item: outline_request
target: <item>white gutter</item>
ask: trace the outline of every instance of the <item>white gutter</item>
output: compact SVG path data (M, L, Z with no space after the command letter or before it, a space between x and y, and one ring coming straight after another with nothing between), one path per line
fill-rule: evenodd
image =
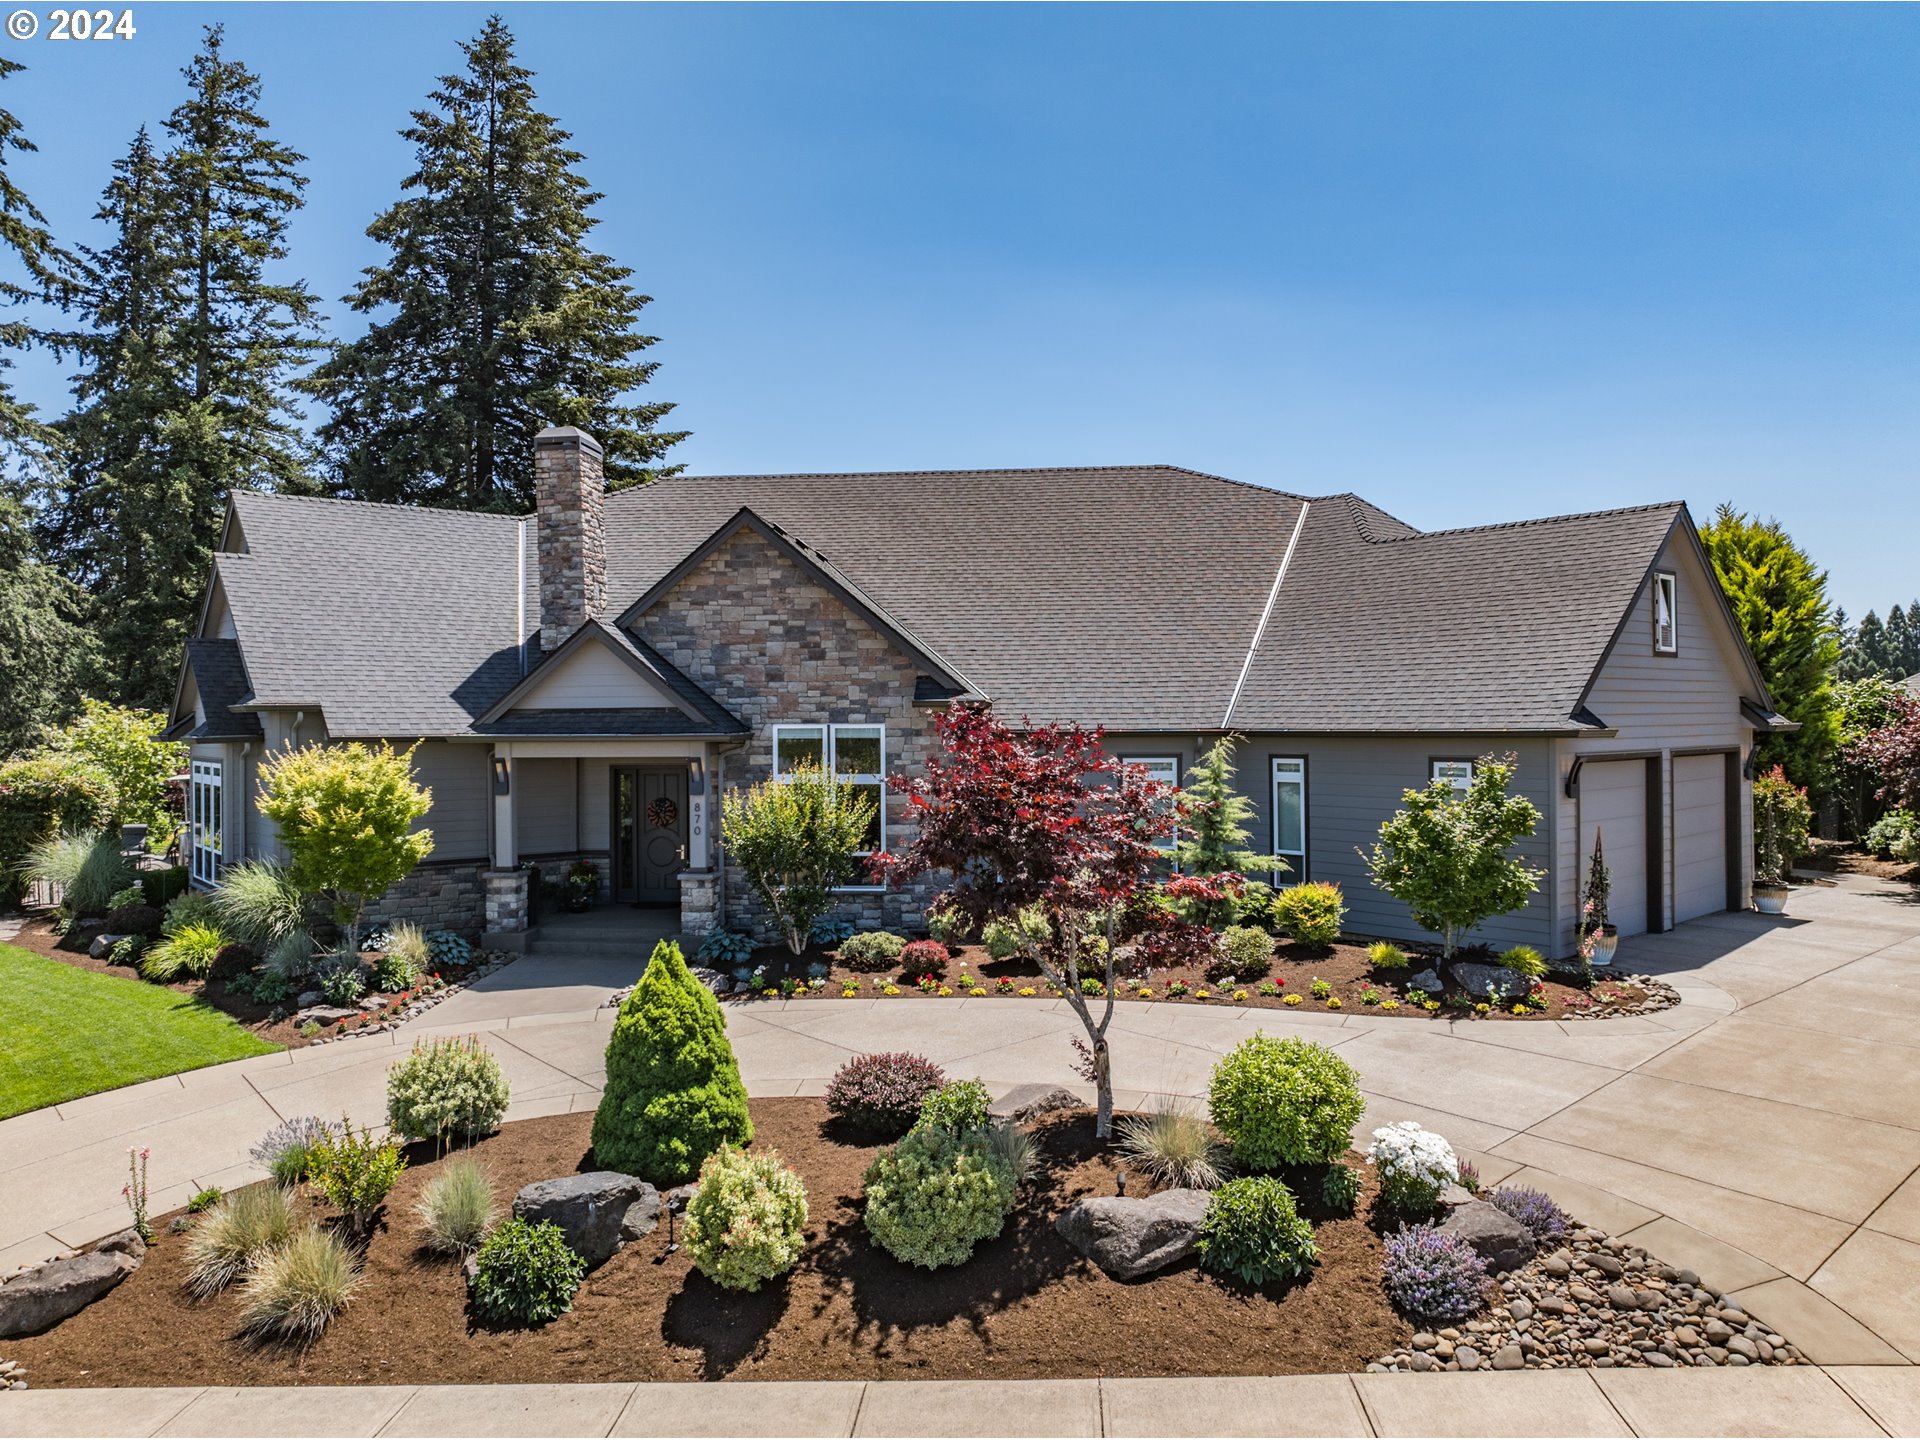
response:
M519 660L519 672L523 678L528 672L525 616L525 555L526 521L524 517L518 521L516 547L516 644Z
M1230 728L1234 709L1237 705L1268 624L1310 509L1310 503L1303 501L1294 529L1280 563L1220 727L1224 730Z

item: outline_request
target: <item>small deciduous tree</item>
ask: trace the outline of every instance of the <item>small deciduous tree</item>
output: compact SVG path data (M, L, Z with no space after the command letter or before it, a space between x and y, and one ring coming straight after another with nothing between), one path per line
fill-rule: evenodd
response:
M1516 842L1535 833L1540 811L1526 797L1507 794L1517 762L1515 756L1483 756L1475 764L1469 790L1461 794L1450 780L1437 780L1424 789L1403 792L1404 807L1384 823L1371 853L1362 852L1374 884L1409 906L1416 924L1443 937L1444 953L1450 958L1465 934L1488 918L1520 908L1537 889L1544 872L1507 853Z
M64 728L50 732L42 749L90 768L102 776L113 789L116 817L123 823L145 824L169 836L179 823L170 808L169 782L186 767L188 746L157 739L166 722L160 713L88 699L82 702L81 715Z
M759 785L729 792L723 799L721 825L728 858L748 877L772 914L793 954L804 952L814 922L831 911L833 889L858 877L856 852L864 845L876 815L874 803L815 766L804 765Z
M1877 798L1911 809L1920 809L1920 698L1895 689L1888 696L1883 724L1856 737L1847 747L1847 759L1869 771L1878 783Z
M1180 814L1176 791L1104 752L1101 731L1051 724L1015 732L984 708L952 710L937 721L941 752L929 759L924 777L890 776L889 789L906 797L919 823L916 838L903 852L875 857L875 870L892 884L935 873L951 879L932 907L958 917L964 932L978 932L989 920L1014 918L1034 906L1046 918L1047 926L1010 925L1018 948L1061 992L1085 1030L1088 1073L1097 1090L1097 1136L1112 1133L1112 1084L1107 1031L1114 1012L1115 949L1121 917L1149 892ZM1105 934L1105 1002L1098 1019L1079 985L1097 935Z
M373 748L356 741L342 746L310 745L276 754L261 766L260 812L275 823L290 855L289 875L303 889L328 893L334 902L336 918L346 929L346 954L357 953L359 921L367 903L399 881L433 850L432 831L412 828L431 808L432 792L413 780L412 750L397 752L384 742Z
M1256 813L1255 803L1232 785L1236 770L1231 758L1240 736L1221 736L1202 757L1182 795L1182 822L1174 857L1182 870L1190 874L1217 874L1225 871L1247 876L1258 872L1286 873L1290 867L1281 857L1253 853L1248 847L1251 832L1246 824ZM1231 921L1233 906L1230 899L1190 902L1190 919L1216 927Z
M1756 779L1753 785L1755 884L1786 885L1794 858L1806 851L1813 811L1804 788L1792 784L1783 767L1776 765Z

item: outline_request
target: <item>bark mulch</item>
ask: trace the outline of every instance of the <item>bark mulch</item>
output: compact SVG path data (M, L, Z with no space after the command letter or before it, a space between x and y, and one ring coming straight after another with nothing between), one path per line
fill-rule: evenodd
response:
M818 1098L754 1099L755 1147L772 1147L803 1176L809 1197L808 1247L796 1271L753 1294L726 1292L697 1274L684 1251L665 1256L665 1228L627 1247L586 1278L571 1312L539 1330L500 1332L470 1328L459 1264L418 1250L411 1207L438 1164L421 1154L400 1180L366 1252L364 1287L318 1342L303 1350L257 1346L237 1337L240 1302L235 1290L196 1304L183 1291L185 1236L163 1233L141 1269L103 1300L43 1336L7 1344L37 1386L548 1382L569 1381L980 1378L1267 1374L1353 1371L1409 1341L1413 1329L1390 1308L1380 1285L1382 1243L1370 1219L1371 1174L1358 1216L1334 1218L1318 1207L1317 1188L1298 1176L1303 1212L1314 1222L1322 1260L1307 1280L1253 1290L1208 1274L1191 1262L1131 1284L1112 1281L1059 1238L1052 1221L1078 1196L1115 1193L1115 1168L1086 1111L1061 1112L1035 1123L1043 1160L1001 1237L980 1246L966 1265L932 1272L904 1266L869 1242L861 1218L861 1177L877 1147L841 1132ZM591 1167L588 1113L518 1121L475 1147L507 1201L521 1184Z

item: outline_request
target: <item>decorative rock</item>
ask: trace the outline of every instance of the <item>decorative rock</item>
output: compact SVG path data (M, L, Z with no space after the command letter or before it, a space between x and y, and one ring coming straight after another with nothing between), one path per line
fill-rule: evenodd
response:
M1457 1184L1448 1184L1440 1190L1436 1203L1442 1207L1453 1208L1473 1203L1477 1197L1465 1188Z
M620 1238L623 1243L638 1240L653 1232L658 1227L662 1206L661 1195L650 1185L645 1185L641 1196L627 1210L621 1223Z
M12 1277L0 1284L0 1337L38 1333L72 1316L117 1286L141 1263L124 1253L107 1252L81 1255L51 1263Z
M1055 1228L1066 1240L1113 1278L1127 1280L1156 1271L1182 1260L1193 1252L1211 1197L1203 1190L1173 1189L1142 1198L1103 1196L1078 1201L1057 1219Z
M1738 1335L1728 1340L1726 1347L1730 1354L1752 1360L1759 1358L1759 1353L1755 1342L1743 1335Z
M1611 1279L1618 1279L1624 1272L1624 1265L1610 1254L1594 1254L1587 1258L1586 1265Z
M1033 1084L1022 1084L1014 1087L989 1107L989 1114L994 1118L1017 1124L1025 1123L1041 1115L1067 1109L1083 1108L1086 1103L1080 1096L1062 1087Z
M661 1200L671 1214L683 1214L700 1187L694 1182L688 1182L662 1193Z
M1424 1350L1432 1350L1439 1342L1435 1335L1425 1332L1420 1332L1413 1336L1411 1343L1415 1349Z
M1531 988L1532 980L1522 972L1510 970L1503 966L1469 962L1455 962L1452 966L1452 975L1456 982L1477 1000L1506 1001L1524 998Z
M1532 1233L1523 1225L1489 1203L1476 1201L1466 1205L1455 1208L1439 1228L1457 1235L1473 1247L1496 1273L1514 1269L1534 1259L1536 1247Z
M1438 993L1444 988L1436 969L1429 968L1413 976L1408 982L1408 989Z
M1473 1346L1463 1344L1458 1347L1454 1357L1460 1369L1466 1371L1477 1369L1482 1361L1478 1352Z
M1514 1299L1509 1306L1509 1311L1514 1321L1526 1321L1533 1315L1534 1307L1530 1302L1524 1299Z
M1491 1362L1493 1369L1497 1371L1510 1371L1524 1368L1526 1361L1521 1345L1511 1343L1495 1353Z
M601 1171L540 1181L520 1189L513 1203L513 1216L533 1222L550 1221L559 1226L570 1246L592 1267L601 1264L615 1253L624 1240L623 1229L628 1213L649 1193L653 1193L657 1212L658 1195L651 1186L633 1176L617 1172Z
M117 943L128 937L121 935L102 933L94 938L89 947L88 953L90 958L105 958Z
M325 998L323 992L316 990L309 990L301 993L296 999L296 1009L304 1009L321 1004Z
M693 977L717 996L723 996L731 993L735 987L735 982L731 976L706 967L694 966L690 969Z
M294 1017L296 1023L303 1024L313 1022L325 1025L356 1017L361 1013L357 1008L325 1005L323 1004L301 1009Z
M1424 1372L1432 1369L1438 1364L1430 1353L1422 1351L1413 1354L1410 1361L1410 1368L1417 1372Z
M1640 1308L1639 1299L1630 1287L1617 1283L1608 1287L1606 1295L1609 1304L1618 1310L1635 1310Z
M137 1264L144 1260L148 1247L136 1228L129 1227L97 1242L93 1247L94 1253L114 1253L125 1254Z

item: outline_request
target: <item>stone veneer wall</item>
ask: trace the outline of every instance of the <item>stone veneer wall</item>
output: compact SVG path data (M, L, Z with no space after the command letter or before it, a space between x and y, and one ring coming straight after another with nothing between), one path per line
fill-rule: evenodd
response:
M437 864L430 861L420 865L367 908L369 919L388 922L410 921L426 929L446 929L472 938L481 932L485 918L484 862L449 862Z
M602 447L593 438L570 426L544 430L535 439L536 546L538 555L541 646L550 654L589 618L605 610L606 564L603 515L605 494Z
M720 756L714 810L725 790L766 780L772 768L773 724L884 723L889 771L919 772L934 746L934 711L911 703L919 667L893 643L750 528L741 527L641 618L636 628L646 640L752 728L746 747ZM848 891L841 894L836 912L864 928L918 928L934 887L919 884L896 891ZM726 925L771 940L775 932L746 878L723 865L720 885ZM887 796L887 842L896 849L912 832L907 805Z

